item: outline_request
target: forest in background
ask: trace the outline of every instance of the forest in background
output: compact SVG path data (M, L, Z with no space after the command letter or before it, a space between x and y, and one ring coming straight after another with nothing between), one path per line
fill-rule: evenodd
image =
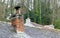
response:
M16 5L20 5L22 9L22 12L24 16L24 20L25 20L29 17L33 23L34 22L42 25L47 25L54 24L55 28L56 28L60 29L60 9L59 2L60 0L0 0L0 20L3 21L9 21L5 18L8 16L10 15L8 14L13 14L14 12L14 8Z

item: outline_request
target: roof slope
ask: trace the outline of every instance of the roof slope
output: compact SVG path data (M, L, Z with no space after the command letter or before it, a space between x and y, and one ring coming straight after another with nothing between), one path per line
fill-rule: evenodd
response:
M28 38L27 36L29 36L29 37L34 38L60 38L60 31L53 30L41 29L36 28L32 27L29 27L25 26L24 28L24 32L23 36L25 36L27 37L22 37L24 38ZM5 23L0 23L0 38L21 38L21 37L16 34L12 29L14 28L10 27L12 26ZM20 35L21 35L21 34L20 33Z

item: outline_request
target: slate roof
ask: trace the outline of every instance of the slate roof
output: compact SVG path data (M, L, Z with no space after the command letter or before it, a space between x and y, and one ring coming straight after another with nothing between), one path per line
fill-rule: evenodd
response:
M43 29L39 29L37 28L24 26L24 33L23 34L19 34L15 33L12 29L13 29L11 25L4 23L0 23L0 38L60 38L60 31L50 30ZM23 36L25 37L22 37Z

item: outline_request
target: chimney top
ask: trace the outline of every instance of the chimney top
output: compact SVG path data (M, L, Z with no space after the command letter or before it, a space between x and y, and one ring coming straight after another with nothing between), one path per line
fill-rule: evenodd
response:
M13 7L17 10L20 10L18 9L22 7L19 6L18 6Z

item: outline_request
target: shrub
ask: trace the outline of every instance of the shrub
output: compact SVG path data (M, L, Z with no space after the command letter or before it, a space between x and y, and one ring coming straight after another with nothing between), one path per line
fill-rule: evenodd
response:
M54 26L56 29L60 29L60 20L55 20L54 25Z

